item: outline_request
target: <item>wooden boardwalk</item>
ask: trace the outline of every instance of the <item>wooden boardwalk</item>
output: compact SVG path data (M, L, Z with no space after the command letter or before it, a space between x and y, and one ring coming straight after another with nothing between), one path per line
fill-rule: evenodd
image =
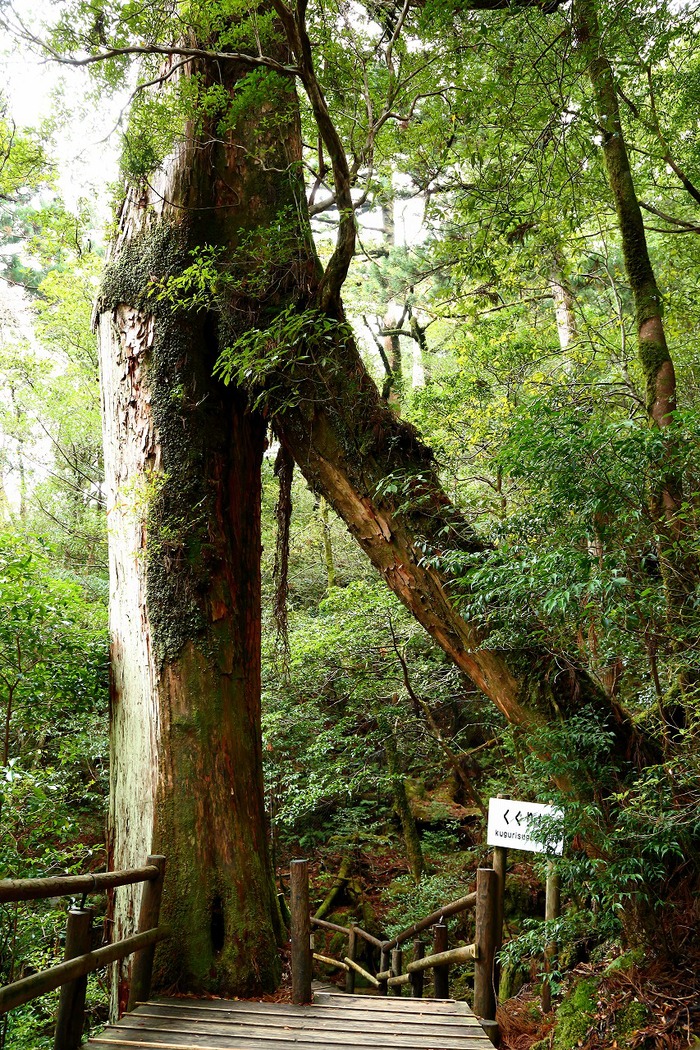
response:
M158 999L144 1004L86 1044L94 1050L141 1048L152 1050L317 1050L321 1047L331 1050L474 1050L491 1050L492 1044L472 1012L465 1003L446 1000L379 997L317 991L311 1006L232 1000Z

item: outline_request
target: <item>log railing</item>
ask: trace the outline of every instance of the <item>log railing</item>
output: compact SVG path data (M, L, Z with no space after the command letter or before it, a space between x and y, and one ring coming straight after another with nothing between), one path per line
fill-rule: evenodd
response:
M345 992L355 992L355 979L358 974L381 995L402 995L404 986L410 986L412 997L423 996L425 971L433 969L434 998L449 998L449 968L454 965L474 961L474 1011L493 1040L497 1040L496 1010L498 975L496 958L502 939L505 850L496 849L493 868L481 868L477 870L475 891L444 906L407 927L391 939L379 939L356 925L348 927L309 916L308 866L306 861L293 861L291 865L292 966L293 1002L307 1003L312 1001L311 980L313 961L345 971ZM475 908L475 939L473 943L450 948L445 919ZM311 927L343 934L347 939L347 950L342 959L336 959L314 952L310 937ZM357 961L359 940L364 940L381 953L377 972L373 973ZM413 940L412 960L403 968L403 945ZM429 955L420 934L429 929L433 930L433 942Z
M156 943L169 935L159 925L160 905L165 868L165 857L153 854L142 868L85 875L30 879L0 880L0 904L91 893L141 882L145 882L140 909L138 932L134 935L92 951L93 910L88 907L72 908L68 911L64 962L0 988L0 1015L60 987L61 991L53 1050L75 1050L81 1044L84 1021L85 999L88 973L136 953L132 969L128 1010L149 996Z

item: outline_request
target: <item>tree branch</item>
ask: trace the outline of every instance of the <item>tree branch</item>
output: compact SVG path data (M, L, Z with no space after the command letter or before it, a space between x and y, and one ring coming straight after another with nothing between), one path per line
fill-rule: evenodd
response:
M331 161L335 188L335 202L340 215L340 220L335 250L328 263L319 287L319 304L324 311L337 312L340 292L354 255L356 242L356 225L353 202L351 193L352 177L346 153L338 132L331 118L327 102L315 72L311 43L305 25L305 5L299 4L296 15L280 0L272 0L272 5L284 28L288 41L298 63L298 73L312 108L318 129Z
M545 14L555 13L565 0L467 0L461 6L463 10L474 11L493 11L526 8L532 8L541 10Z
M700 190L695 186L672 156L668 143L661 129L660 120L656 104L656 98L653 81L651 65L647 64L646 69L651 109L653 121L653 128L664 152L663 159L674 172L688 193L696 202L700 204Z
M287 65L267 56L235 52L222 51L176 45L141 44L122 47L106 47L95 53L80 58L62 54L26 29L17 32L5 19L0 19L0 26L13 35L22 38L45 54L50 60L60 64L75 67L84 67L107 61L115 58L131 56L182 56L188 58L200 58L215 61L235 61L256 68L261 67L270 69L284 76L293 77L300 76L300 70L294 66Z
M680 228L679 230L663 231L661 232L687 232L700 233L700 225L689 221L676 218L645 202L640 201L640 207L645 210L670 223Z

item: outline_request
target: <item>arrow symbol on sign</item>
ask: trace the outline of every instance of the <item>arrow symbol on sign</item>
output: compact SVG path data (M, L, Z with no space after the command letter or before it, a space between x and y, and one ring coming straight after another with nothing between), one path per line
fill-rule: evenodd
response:
M508 817L509 809L506 809L506 810L503 815L506 824L509 825Z
M517 821L518 826L520 826L522 814L519 810L515 817L516 823Z

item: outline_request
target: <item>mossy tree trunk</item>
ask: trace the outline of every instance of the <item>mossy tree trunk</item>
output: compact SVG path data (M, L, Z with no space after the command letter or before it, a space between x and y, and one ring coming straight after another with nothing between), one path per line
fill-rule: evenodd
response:
M415 818L411 809L404 774L402 770L393 733L390 728L386 728L385 747L388 771L390 775L394 810L400 822L406 851L406 857L410 872L415 882L420 883L425 869L425 865L420 838Z
M603 48L595 0L577 0L574 9L574 29L586 64L602 138L604 162L616 210L626 270L635 305L639 354L646 382L649 416L658 427L666 427L676 406L676 387L674 369L665 334L661 295L650 259L642 215L634 184L621 118L613 68Z
M173 935L156 954L156 987L239 995L273 989L279 976L278 941L281 932L268 848L263 792L260 722L260 484L266 426L244 393L211 377L226 332L220 311L176 307L153 292L192 263L192 250L213 245L224 268L228 254L265 243L280 209L298 207L299 131L293 97L282 89L280 102L291 134L280 136L262 98L262 113L250 108L227 137L188 129L160 175L126 195L98 306L110 550L111 708L111 788L108 863L117 868L142 864L150 851L167 855L163 918ZM228 292L228 313L241 327L263 323L262 310L274 307L273 296L263 294L249 257L244 272ZM297 293L317 263L303 251L303 240L272 281L275 296L284 299L290 285ZM140 893L118 890L114 912L115 937L133 930ZM233 92L247 69L222 62L191 70ZM124 967L115 978L115 997L123 1007L128 976Z
M639 359L644 375L648 413L651 424L662 430L672 427L677 403L676 375L664 328L662 298L649 253L642 213L636 191L620 113L614 70L604 48L595 0L575 0L573 11L574 31L586 65L601 133L604 163L616 211L626 271L635 307ZM670 443L665 451L660 480L652 486L651 506L658 531L658 547L666 588L670 620L681 621L697 580L698 568L695 558L689 554L688 527L684 518L682 485L673 463L673 449Z

